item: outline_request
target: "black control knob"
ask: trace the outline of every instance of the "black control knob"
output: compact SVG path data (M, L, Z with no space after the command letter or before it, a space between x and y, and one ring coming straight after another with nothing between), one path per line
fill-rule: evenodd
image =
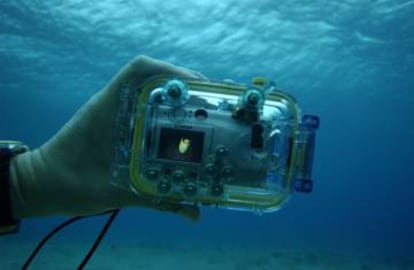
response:
M180 181L184 180L185 176L183 171L181 170L176 170L172 173L172 177L174 181Z
M204 171L206 175L211 177L216 175L217 171L217 167L213 164L215 163L209 163L204 166Z
M146 178L150 180L154 180L158 179L159 175L158 170L153 168L149 168L151 169L148 169L145 173Z
M170 97L175 99L180 97L182 92L180 88L176 85L172 85L167 91L167 92Z
M225 178L228 178L232 176L233 174L233 170L232 166L226 165L228 166L224 166L221 171L221 176Z
M250 93L247 97L247 101L250 106L255 106L259 103L260 97L257 93L251 92L253 93Z
M214 184L212 187L211 192L213 196L218 196L222 195L224 190L223 185L219 184Z
M194 196L197 192L197 188L195 184L191 183L187 184L184 188L184 194L188 196Z
M219 158L223 158L221 157L227 156L229 151L228 148L222 145L221 145L217 147L216 150L216 156Z
M170 183L167 181L161 181L158 185L158 191L161 193L168 193L170 191L171 187Z

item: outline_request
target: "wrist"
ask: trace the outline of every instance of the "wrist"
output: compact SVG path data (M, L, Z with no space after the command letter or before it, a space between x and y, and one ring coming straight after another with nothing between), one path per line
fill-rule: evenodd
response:
M30 169L28 168L32 168L30 160L31 152L27 152L17 156L13 157L10 163L10 192L11 206L13 215L17 218L23 218L29 216L24 206L26 201L24 194L26 193L30 193L30 190L26 187L25 182L34 174L29 173Z
M16 232L18 230L18 226L20 222L17 216L13 210L12 204L12 195L14 187L11 181L11 167L12 159L16 156L28 150L28 147L19 142L13 141L0 141L0 234L4 234Z

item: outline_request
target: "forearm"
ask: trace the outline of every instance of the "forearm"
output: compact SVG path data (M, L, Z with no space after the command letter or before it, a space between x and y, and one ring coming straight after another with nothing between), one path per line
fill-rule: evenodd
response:
M111 208L109 205L105 205L105 201L112 202L106 197L105 186L96 187L91 193L90 184L94 178L103 176L95 175L93 171L89 173L90 177L80 179L70 171L62 167L61 163L57 162L52 164L43 155L42 150L37 149L17 156L12 160L10 168L10 187L12 210L15 218L23 218L37 216L64 215L80 215L93 214ZM89 185L85 183L85 188L82 188L82 182L89 181ZM113 191L112 196L116 196Z
M45 157L45 149L40 148L33 151L24 153L13 158L10 165L10 189L12 209L15 218L23 218L37 216L64 215L85 215L94 214L111 209L123 207L130 205L139 204L146 205L145 201L135 194L129 191L119 188L114 188L111 183L109 163L106 170L95 170L82 167L82 162L74 169L68 169L65 162L60 162L57 160L64 160L63 153Z

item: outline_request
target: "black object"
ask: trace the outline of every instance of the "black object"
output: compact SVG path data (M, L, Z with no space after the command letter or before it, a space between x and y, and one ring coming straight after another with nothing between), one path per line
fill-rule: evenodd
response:
M308 127L316 129L319 128L320 122L320 120L318 116L314 115L304 115L302 118L302 125L304 125Z
M0 151L0 234L5 234L14 233L18 231L20 221L14 218L12 212L11 206L10 189L10 184L9 182L10 178L10 174L9 170L11 158L12 158L13 154L12 150L3 147Z
M113 221L119 213L119 211L121 210L117 209L112 212L104 226L104 227L93 244L93 245L79 266L78 269L82 269L85 267L89 260L93 255L95 251L99 245Z
M41 249L47 242L51 238L58 232L67 226L79 220L90 217L111 214L97 238L77 269L83 269L86 265L94 253L113 221L118 214L120 210L119 209L115 209L98 214L94 215L86 216L79 216L72 218L68 220L56 227L43 238L38 244L32 252L26 261L21 269L24 270L28 269L28 268L37 254L38 254Z
M263 135L264 129L262 125L258 124L253 124L251 130L251 147L256 149L260 149L263 148Z
M194 115L196 119L200 120L204 120L208 118L208 114L206 110L202 109L199 109L195 111Z
M232 118L246 123L250 123L255 122L259 120L260 115L258 111L249 111L243 108L236 108L233 112L232 114Z
M313 189L313 181L309 179L296 179L294 182L294 187L295 191L300 192L307 193L311 193Z

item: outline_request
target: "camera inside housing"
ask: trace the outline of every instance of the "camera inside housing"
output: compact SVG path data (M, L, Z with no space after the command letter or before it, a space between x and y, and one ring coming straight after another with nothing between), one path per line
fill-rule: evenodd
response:
M142 177L156 186L159 194L181 194L186 197L199 196L223 196L228 185L243 187L266 188L270 183L268 181L269 167L280 171L284 166L279 166L284 160L276 152L282 151L284 142L280 132L273 132L279 128L273 121L281 112L276 109L267 108L263 113L263 107L256 106L262 97L255 92L256 96L246 98L247 102L253 99L253 104L248 103L243 107L240 101L240 96L204 93L195 89L187 90L184 85L177 84L154 90L146 107L146 115L152 117L147 117L145 125L145 133L140 162L140 170Z

